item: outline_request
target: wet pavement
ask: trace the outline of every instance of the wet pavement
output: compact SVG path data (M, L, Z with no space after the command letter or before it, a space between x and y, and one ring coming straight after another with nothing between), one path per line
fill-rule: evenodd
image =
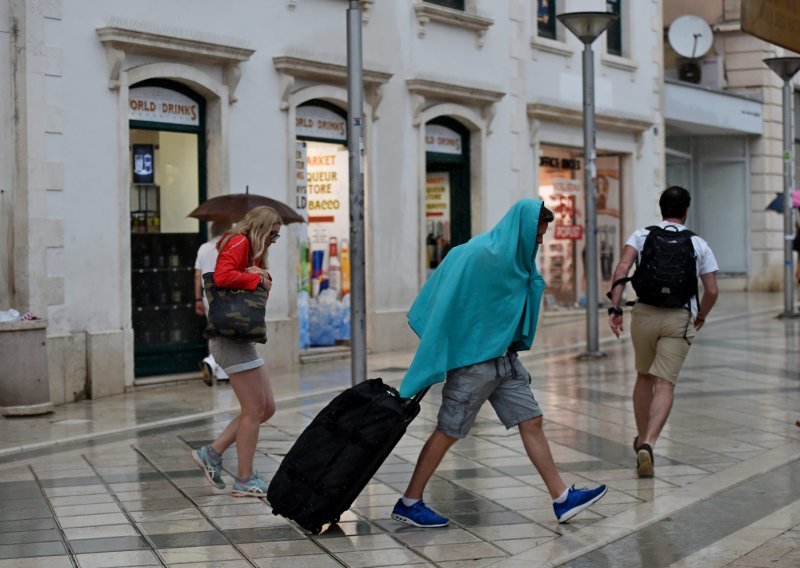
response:
M415 529L390 520L391 508L408 481L420 448L435 424L441 388L432 388L409 431L340 523L317 537L306 534L258 500L237 498L208 484L190 458L190 450L211 440L228 422L236 405L228 384L208 388L200 382L139 389L126 395L62 406L46 417L0 420L0 568L140 566L224 567L378 567L382 566L499 567L800 566L800 429L793 424L800 414L800 321L775 319L782 308L780 295L725 294L694 344L678 384L673 412L655 449L656 476L652 479L637 479L631 442L635 431L630 395L635 377L630 339L615 340L601 319L601 344L608 357L597 361L576 361L585 332L582 318L546 317L540 325L534 352L520 357L533 376L533 391L545 413L545 431L565 481L579 486L602 482L611 488L603 500L565 525L556 523L545 487L528 460L516 430L505 431L487 404L468 438L456 444L440 466L425 495L425 501L452 520L448 529ZM298 434L335 393L349 385L349 360L308 365L273 375L279 411L262 429L255 467L268 479ZM371 354L368 373L397 385L411 359L412 353ZM225 455L225 470L236 471L234 449Z

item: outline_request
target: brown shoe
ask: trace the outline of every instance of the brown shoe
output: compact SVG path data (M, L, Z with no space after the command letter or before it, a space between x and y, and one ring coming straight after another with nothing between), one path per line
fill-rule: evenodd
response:
M638 453L639 447L638 440L639 438L637 434L633 440L633 448L635 453Z
M204 383L209 387L213 386L213 379L212 372L208 364L204 361L199 361L199 368L201 372L201 377Z
M654 461L652 449L650 445L645 443L640 446L637 452L637 473L639 478L650 478L654 477Z

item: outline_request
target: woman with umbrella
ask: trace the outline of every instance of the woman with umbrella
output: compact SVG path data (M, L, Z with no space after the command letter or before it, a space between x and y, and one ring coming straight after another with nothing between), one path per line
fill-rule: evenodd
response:
M212 443L192 452L193 459L203 470L207 479L218 489L226 488L222 476L222 453L235 442L237 447L238 473L234 480L232 491L233 496L249 496L264 497L267 493L267 483L252 469L260 425L272 417L276 410L273 392L264 361L258 356L253 342L238 342L226 337L213 337L209 343L209 348L216 361L230 377L230 383L241 406L241 411ZM278 240L283 222L280 215L271 207L261 206L250 210L231 232L222 238L218 244L219 254L214 272L214 282L217 287L234 289L253 290L260 286L269 291L273 283L268 270L268 248Z

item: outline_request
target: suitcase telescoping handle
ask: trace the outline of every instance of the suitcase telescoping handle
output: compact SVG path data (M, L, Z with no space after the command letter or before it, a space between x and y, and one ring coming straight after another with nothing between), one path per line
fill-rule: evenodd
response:
M410 400L415 401L413 402L419 403L428 391L430 387L426 387L421 391L414 395Z

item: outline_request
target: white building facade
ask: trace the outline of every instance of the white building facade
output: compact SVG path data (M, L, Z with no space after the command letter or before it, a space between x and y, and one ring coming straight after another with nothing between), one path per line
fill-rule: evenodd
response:
M348 282L347 207L346 0L244 0L223 6L213 1L0 0L0 123L9 134L0 143L0 309L29 310L48 320L48 356L53 402L116 394L154 376L178 375L195 368L204 350L202 318L194 314L191 280L195 250L207 237L207 226L186 215L210 197L247 191L289 203L308 218L309 224L290 224L271 251L272 291L267 312L269 342L259 349L272 367L292 366L321 346L334 351L347 337L315 330L303 337L306 290L316 303L327 287L330 304L343 313ZM450 247L488 229L520 198L541 196L556 213L558 227L549 232L540 258L548 286L546 310L580 307L586 292L583 268L583 192L581 44L553 19L557 12L612 9L620 12L620 27L595 42L599 251L603 294L627 233L657 218L657 196L665 184L661 0L611 1L445 0L441 2L362 0L365 94L365 198L368 349L376 351L412 348L416 340L406 325L406 313L427 276Z
M764 58L791 56L795 54L741 31L741 0L719 0L704 2L664 0L664 27L666 33L679 18L693 17L706 23L711 39L709 50L696 58L699 75L688 73L691 63L678 55L669 43L665 44L665 96L667 182L684 184L693 193L693 206L689 221L693 229L706 238L714 250L720 265L719 283L722 289L772 291L783 289L784 267L784 240L783 215L766 208L783 190L783 137L782 80L763 63ZM793 84L796 109L800 83L795 77ZM797 133L797 113L792 114Z

